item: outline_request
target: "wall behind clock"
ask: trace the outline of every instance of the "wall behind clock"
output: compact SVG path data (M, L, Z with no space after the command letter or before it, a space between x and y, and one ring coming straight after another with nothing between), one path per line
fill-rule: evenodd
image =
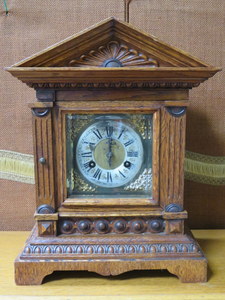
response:
M35 101L35 92L3 70L3 66L8 66L73 34L111 15L123 20L124 9L122 0L66 0L24 1L8 0L6 3L9 11L7 16L2 0L0 4L0 33L1 49L0 62L1 66L0 73L0 149L15 151L21 153L32 154L31 113L27 106L28 103ZM224 0L132 0L130 4L130 23L162 40L187 51L213 65L225 68L225 4ZM225 70L196 89L190 92L191 103L187 116L187 149L193 151L209 155L225 156L225 126L224 121L225 103L224 98L225 90L224 79ZM225 228L224 212L225 208L225 188L186 181L185 186L185 203L190 215L189 222L192 228ZM34 185L3 179L0 182L0 230L26 230L31 229L33 222L33 215L35 208Z

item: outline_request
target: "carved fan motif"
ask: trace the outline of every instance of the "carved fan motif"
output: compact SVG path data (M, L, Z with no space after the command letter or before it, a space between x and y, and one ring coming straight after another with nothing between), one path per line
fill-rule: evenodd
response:
M151 58L140 52L134 49L131 49L127 46L116 41L112 41L107 44L103 46L101 46L96 50L92 50L87 54L82 55L78 60L74 59L69 62L69 66L76 67L123 67L156 67L160 65L155 59Z

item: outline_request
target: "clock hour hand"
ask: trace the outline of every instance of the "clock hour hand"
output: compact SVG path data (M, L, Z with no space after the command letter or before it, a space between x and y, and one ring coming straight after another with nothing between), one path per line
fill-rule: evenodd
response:
M93 143L89 143L89 147L91 151L94 151L95 149L95 144Z

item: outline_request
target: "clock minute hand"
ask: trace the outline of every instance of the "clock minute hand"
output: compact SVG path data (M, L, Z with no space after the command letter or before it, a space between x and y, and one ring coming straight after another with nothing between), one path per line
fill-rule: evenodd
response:
M106 154L109 166L111 167L111 160L113 155L112 150L112 138L108 138L108 142L107 140L108 146L108 150L107 154Z

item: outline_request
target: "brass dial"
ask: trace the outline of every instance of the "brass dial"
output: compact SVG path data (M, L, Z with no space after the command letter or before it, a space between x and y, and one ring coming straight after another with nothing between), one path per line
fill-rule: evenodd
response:
M134 130L129 123L123 121L119 118L112 117L112 119L108 119L96 122L85 129L78 140L76 150L76 156L77 164L81 174L91 183L103 187L110 188L122 186L126 184L130 181L137 175L141 168L143 163L143 147L140 135Z

